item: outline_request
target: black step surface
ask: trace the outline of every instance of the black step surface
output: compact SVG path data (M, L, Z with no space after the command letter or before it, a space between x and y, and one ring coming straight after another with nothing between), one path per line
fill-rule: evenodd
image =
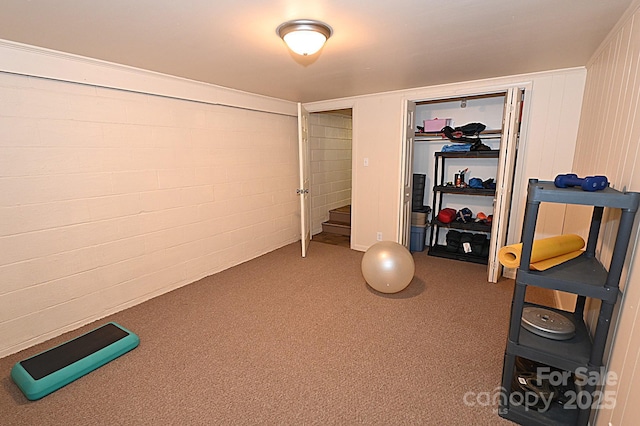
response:
M70 341L20 362L23 368L32 376L34 380L39 380L88 356L104 348L129 335L128 333L113 324L108 324Z

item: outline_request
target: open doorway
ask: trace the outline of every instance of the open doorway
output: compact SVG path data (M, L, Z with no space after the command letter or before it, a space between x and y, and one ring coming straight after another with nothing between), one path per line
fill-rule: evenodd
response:
M310 113L309 123L311 199L311 232L313 240L342 246L350 247L351 224L352 166L352 108Z

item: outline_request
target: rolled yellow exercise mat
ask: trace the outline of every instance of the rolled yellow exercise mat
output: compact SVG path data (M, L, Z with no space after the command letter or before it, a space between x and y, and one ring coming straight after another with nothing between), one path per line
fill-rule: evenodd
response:
M541 239L533 242L530 267L535 270L542 271L577 257L583 252L582 249L585 245L583 238L578 235L572 234L564 235ZM503 266L511 268L519 268L522 252L522 243L502 247L499 251L498 255L499 261Z

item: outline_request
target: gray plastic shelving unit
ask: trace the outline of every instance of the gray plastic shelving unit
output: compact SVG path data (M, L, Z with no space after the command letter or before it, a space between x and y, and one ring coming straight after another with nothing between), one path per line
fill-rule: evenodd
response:
M635 216L640 202L640 192L622 192L609 188L594 192L587 192L577 188L556 188L553 182L546 182L530 179L528 185L528 194L522 236L523 245L520 265L518 269L512 302L508 339L505 352L502 385L510 397L515 370L515 357L521 357L572 373L580 368L590 372L601 372L602 360L614 307L620 293L619 282L628 248ZM539 207L542 202L593 206L592 218L585 252L577 258L545 271L533 271L529 267ZM554 310L572 320L576 327L575 336L568 340L554 340L534 334L520 326L524 306L538 306L524 302L527 286L536 286L577 294L577 300L574 313ZM552 405L552 409L542 412L523 405L510 403L510 398L504 398L500 405L500 416L524 425L587 425L591 412L591 407L585 404L579 409L566 408L558 404ZM595 256L604 208L620 209L620 219L611 261L607 269ZM595 331L592 337L584 321L584 310L587 297L601 300L599 315ZM588 382L580 391L589 397L593 396L596 386Z
M440 231L454 229L485 233L490 235L492 225L474 222L468 223L453 222L446 224L441 222L436 219L439 212L445 206L443 202L443 194L450 194L472 196L495 196L495 189L460 188L453 186L446 186L446 169L445 165L446 159L463 159L474 160L499 158L499 150L484 151L446 152L435 152L433 199L433 204L431 212L430 230L428 255L482 264L488 264L488 257L479 255L447 251L445 246L437 244Z

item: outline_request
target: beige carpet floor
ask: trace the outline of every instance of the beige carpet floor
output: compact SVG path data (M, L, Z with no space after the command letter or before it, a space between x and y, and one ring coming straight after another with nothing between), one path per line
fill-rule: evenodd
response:
M332 245L312 242L307 259L300 258L299 243L290 245L11 356L0 359L0 423L4 425L148 425L272 424L373 425L489 425L510 424L498 417L495 406L480 403L467 392L493 392L499 388L513 282L505 279L497 284L486 283L486 266L430 257L425 252L415 253L416 275L410 286L398 294L384 295L369 288L359 271L363 253ZM140 347L38 401L29 402L9 377L12 364L97 327L112 320L140 335ZM528 296L530 300L548 304L553 300L549 292L541 290Z

